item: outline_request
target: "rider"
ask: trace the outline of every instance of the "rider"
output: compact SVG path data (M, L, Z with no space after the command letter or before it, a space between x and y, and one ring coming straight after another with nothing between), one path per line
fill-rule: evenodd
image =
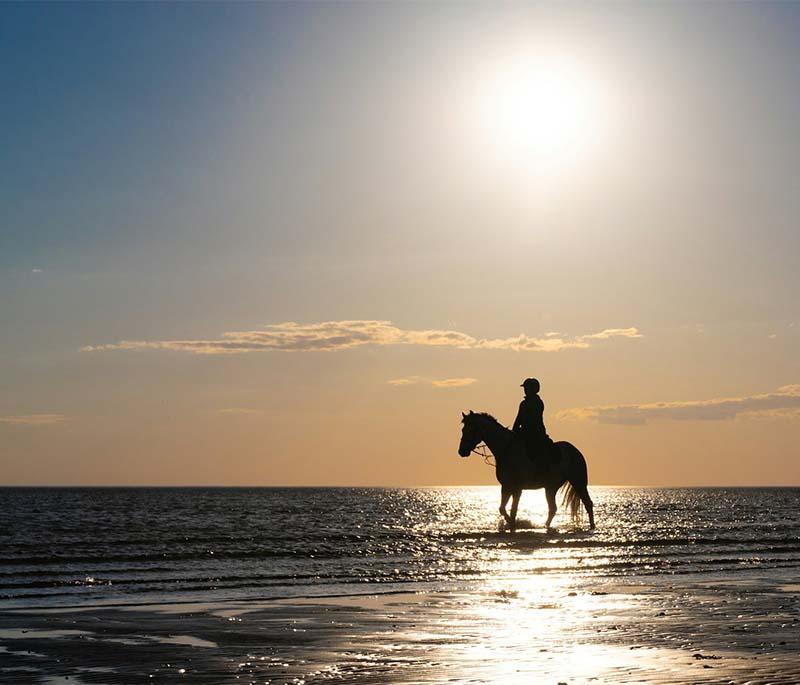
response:
M528 455L535 464L542 458L545 464L553 463L557 457L554 443L547 434L543 419L544 405L542 400L539 396L540 384L536 378L527 378L521 385L525 393L525 398L520 402L518 414L513 425L513 433L521 436L525 445Z

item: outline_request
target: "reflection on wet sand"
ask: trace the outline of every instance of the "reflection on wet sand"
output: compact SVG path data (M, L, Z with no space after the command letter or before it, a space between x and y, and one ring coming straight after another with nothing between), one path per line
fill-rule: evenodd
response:
M628 586L609 580L601 583L545 574L505 578L481 589L254 602L102 608L77 612L11 611L0 614L0 642L5 647L3 658L20 682L43 683L70 676L69 683L187 682L198 683L246 682L271 683L351 682L392 683L480 682L491 683L737 683L800 682L800 666L795 658L800 645L800 595L793 587L769 588L758 576L744 577L736 583L690 576L657 584Z

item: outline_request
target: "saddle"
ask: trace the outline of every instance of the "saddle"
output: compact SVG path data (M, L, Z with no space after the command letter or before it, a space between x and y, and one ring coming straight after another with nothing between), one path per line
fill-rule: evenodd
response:
M557 464L561 457L560 451L556 446L554 441L548 435L528 435L522 434L521 436L528 458L537 466Z

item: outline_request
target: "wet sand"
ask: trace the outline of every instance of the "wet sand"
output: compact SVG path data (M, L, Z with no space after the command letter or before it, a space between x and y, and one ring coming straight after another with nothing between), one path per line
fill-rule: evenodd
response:
M616 580L574 581L564 577L505 578L491 587L453 589L447 592L409 593L267 601L0 611L0 679L3 683L124 684L147 683L307 683L331 681L350 683L662 683L800 683L800 585L769 586L765 579L744 574L738 580L691 576L625 585Z

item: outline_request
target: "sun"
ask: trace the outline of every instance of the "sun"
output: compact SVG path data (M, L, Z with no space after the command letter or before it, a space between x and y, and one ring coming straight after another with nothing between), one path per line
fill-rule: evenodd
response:
M600 83L589 71L573 60L560 56L527 56L495 67L481 96L481 112L482 126L496 152L544 171L572 165L587 156L601 135L604 122Z

